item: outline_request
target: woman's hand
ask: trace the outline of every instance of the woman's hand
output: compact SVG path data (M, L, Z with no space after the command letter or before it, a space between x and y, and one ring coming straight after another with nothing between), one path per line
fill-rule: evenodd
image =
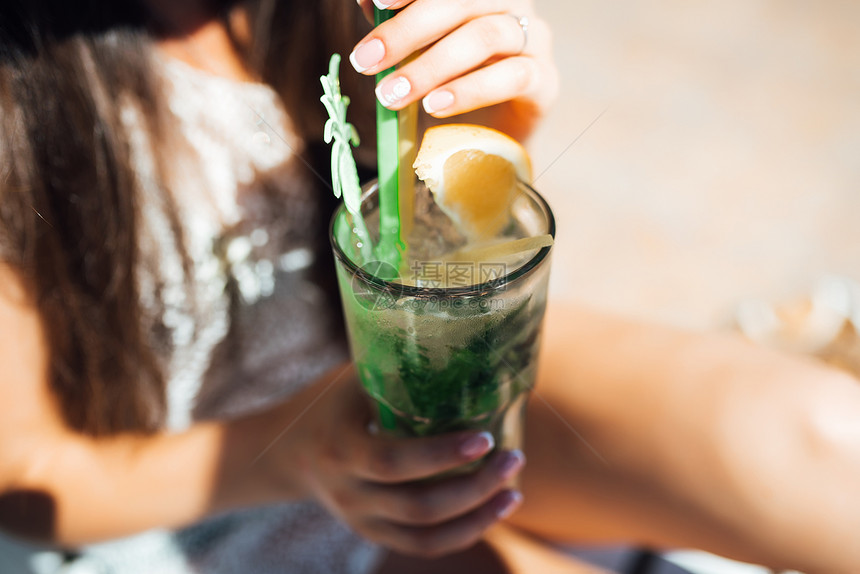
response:
M379 100L390 109L397 110L422 98L425 110L435 117L442 118L505 102L513 104L519 113L527 112L534 116L541 116L557 96L558 74L552 58L550 29L535 13L531 0L394 0L387 8L399 11L396 16L380 25L358 43L350 57L353 66L361 73L371 75L400 63L411 54L424 50L417 57L380 82L376 89ZM369 10L371 0L361 0L362 7ZM375 0L379 5L389 0Z
M351 368L304 390L298 400L309 405L299 419L278 418L281 427L291 426L267 453L265 467L269 476L285 476L301 495L313 497L363 537L403 553L424 556L437 556L465 548L476 542L487 528L514 510L521 502L521 494L505 486L522 467L524 460L522 452L494 452L476 473L427 482L418 481L478 460L493 449L492 436L485 433L465 432L427 438L397 439L376 435L368 429L372 415Z

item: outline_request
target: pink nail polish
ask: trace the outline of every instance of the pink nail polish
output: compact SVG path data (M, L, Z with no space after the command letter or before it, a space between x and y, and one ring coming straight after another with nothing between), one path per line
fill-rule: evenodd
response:
M518 450L510 452L502 462L499 472L500 477L504 480L511 478L517 471L521 469L525 462L525 458L522 452Z
M373 39L357 47L349 56L349 60L355 70L361 73L375 66L381 62L385 55L385 47L382 41L378 39Z
M423 101L423 107L428 114L432 114L443 110L451 106L454 102L454 97L453 93L447 90L436 90L425 97Z
M479 434L469 438L460 446L460 453L464 458L473 459L488 452L494 447L494 438L489 432L483 432Z
M522 494L517 491L509 491L498 503L496 514L499 519L504 519L511 515L519 506L522 502L523 499Z
M393 4L395 0L373 0L374 5L378 8L381 9L387 9Z
M411 90L411 85L407 78L401 76L396 78L388 77L379 83L375 91L378 99L384 106L389 107L397 103L407 96Z

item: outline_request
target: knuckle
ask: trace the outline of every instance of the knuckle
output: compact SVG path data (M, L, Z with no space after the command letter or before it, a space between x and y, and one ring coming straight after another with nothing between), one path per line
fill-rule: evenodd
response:
M377 530L361 525L350 525L352 529L362 537L369 542L377 545L391 547L392 545L386 538L384 535Z
M416 550L416 554L420 557L426 559L433 559L442 557L449 552L448 548L436 537L432 536L423 536L417 541Z
M388 22L392 25L388 40L393 46L406 45L411 44L416 37L420 37L422 33L421 25L421 21L402 20L393 19ZM387 48L390 43L385 43Z
M499 46L499 41L503 36L502 18L482 18L472 22L474 40L479 48L485 53L495 53Z
M459 12L470 13L476 9L475 4L476 4L475 0L454 0L453 3L454 9Z
M494 494L499 491L506 481L495 468L491 469L487 469L487 472L481 474L478 481L473 488L474 497L477 499L479 497L482 499Z
M421 550L423 557L432 559L439 558L461 549L471 547L471 538L465 542L458 537L456 540L450 540L441 529L434 529L423 536L421 542L422 545Z
M477 538L468 538L459 540L453 544L447 549L447 553L452 553L464 551L468 549L472 546L477 542Z
M343 447L336 441L327 441L325 445L320 452L320 459L322 464L327 468L340 468L345 464L346 454Z
M518 58L511 67L511 71L510 80L513 90L518 93L525 93L530 91L531 87L534 83L537 75L537 71L535 63L530 58Z
M331 494L332 501L342 512L346 512L348 513L355 509L357 501L355 497L350 493L346 491L336 491Z
M404 505L403 510L403 514L405 519L412 523L419 524L430 524L434 522L438 515L434 504L426 497L410 497Z
M414 556L423 557L427 557L425 553L428 548L428 542L424 533L420 531L410 529L401 533L399 542L404 552Z
M517 16L527 16L531 18L534 12L532 0L508 0L507 4L502 12L513 14Z
M374 449L368 464L370 472L374 475L383 478L396 478L401 468L401 462L400 457L395 449L382 446Z

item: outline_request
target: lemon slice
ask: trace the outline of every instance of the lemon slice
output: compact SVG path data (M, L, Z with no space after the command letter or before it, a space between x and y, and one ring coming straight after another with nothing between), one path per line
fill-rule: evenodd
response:
M532 177L531 161L525 149L514 139L496 130L478 125L458 124L447 124L427 129L413 166L419 179L423 180L434 195L437 204L471 240L483 240L497 235L510 221L511 205L517 191L517 179L530 184Z

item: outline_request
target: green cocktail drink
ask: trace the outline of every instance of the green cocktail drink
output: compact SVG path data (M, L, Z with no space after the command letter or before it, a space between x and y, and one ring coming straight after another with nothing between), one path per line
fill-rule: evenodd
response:
M528 239L555 236L553 214L539 193L522 183L511 207L511 224L488 245L470 245L433 204L425 190L418 189L415 227L408 240L409 248L398 271L385 263L366 259L353 231L353 218L342 206L332 219L331 238L351 349L362 385L378 411L379 427L401 436L423 436L468 429L488 430L501 448L520 448L522 416L528 391L534 386L542 320L545 310L551 246ZM379 205L374 184L365 188L360 209L369 229L374 230Z

